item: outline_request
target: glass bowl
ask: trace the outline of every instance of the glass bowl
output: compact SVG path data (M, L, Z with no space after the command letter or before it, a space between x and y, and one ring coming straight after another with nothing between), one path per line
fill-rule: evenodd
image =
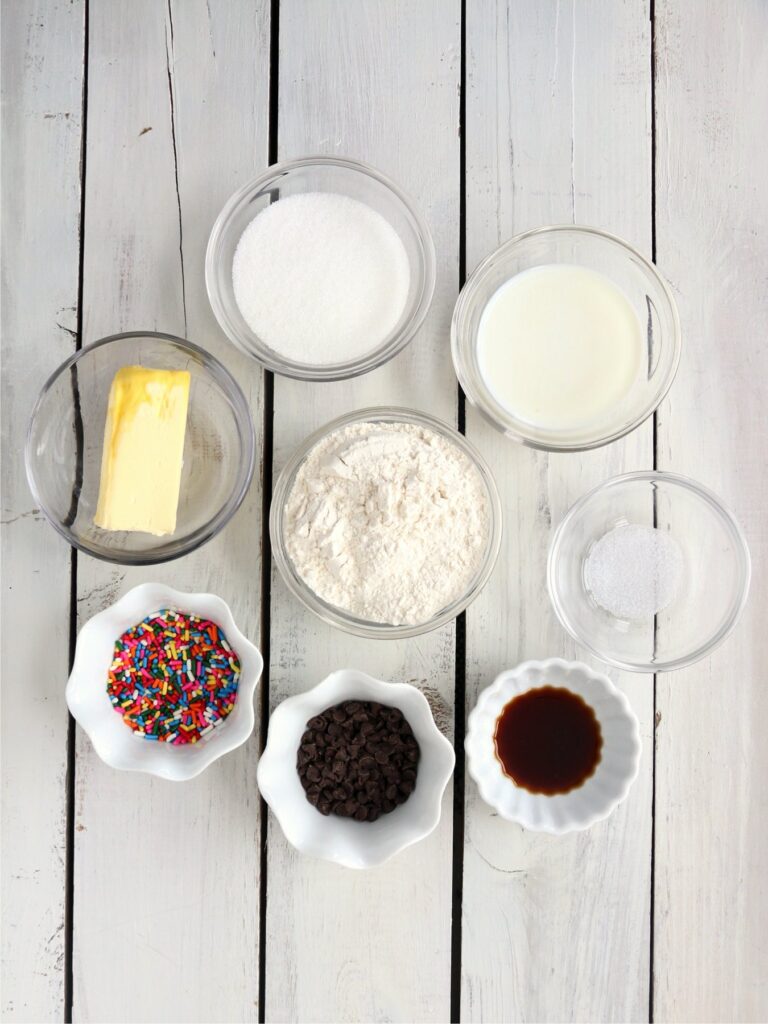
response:
M548 584L551 600L561 624L575 640L600 659L621 669L643 672L669 671L690 665L712 652L732 631L746 602L750 578L750 558L743 532L731 513L712 492L696 482L677 475L650 471L627 474L610 479L586 494L571 508L555 532L548 556ZM680 579L672 600L666 607L642 621L616 617L596 603L585 582L585 564L593 547L608 531L631 524L659 527L676 541L682 555Z
M452 354L457 376L468 398L496 428L525 446L550 451L579 451L603 446L629 433L654 412L670 388L679 364L681 341L680 326L676 305L670 290L653 265L628 244L614 236L590 227L548 226L516 236L485 258L466 282L455 307L451 330ZM644 326L646 353L645 366L623 399L604 416L572 430L547 429L518 418L498 402L485 383L479 368L477 349L479 323L489 300L502 284L519 273L538 266L555 264L574 265L601 273L622 291Z
M401 639L422 634L437 628L454 618L476 598L490 577L500 549L502 528L502 510L498 491L490 470L480 454L460 433L434 417L410 409L391 407L379 407L360 410L335 419L308 437L295 451L281 472L274 489L269 522L273 555L278 569L289 590L311 611L330 624L355 635L367 638ZM464 593L425 622L414 625L394 625L361 619L323 600L312 591L295 569L287 549L284 521L284 509L300 467L315 446L338 429L353 423L378 423L412 423L430 430L460 448L477 470L486 490L489 514L489 531L485 550L476 574Z
M212 309L223 331L236 346L267 368L279 374L304 380L331 381L357 376L381 366L404 348L424 321L434 292L436 271L434 246L426 223L413 204L393 182L376 170L362 163L342 158L316 156L275 165L235 193L225 205L215 223L209 240L206 257L206 284ZM289 360L268 347L248 326L236 302L232 278L232 265L236 248L245 229L266 206L288 196L308 192L321 192L341 194L365 203L384 217L398 234L405 248L410 263L410 286L404 310L393 330L375 347L352 361L320 365Z
M188 554L219 533L239 507L250 485L255 465L255 437L252 419L243 393L228 371L212 356L198 346L174 336L150 332L134 332L106 337L84 348L65 361L46 382L31 414L25 453L27 477L36 502L57 531L74 547L104 561L136 565L159 563ZM101 462L109 393L115 372L125 365L189 371L191 379L176 532L160 538L143 532L107 531L94 525L100 482Z

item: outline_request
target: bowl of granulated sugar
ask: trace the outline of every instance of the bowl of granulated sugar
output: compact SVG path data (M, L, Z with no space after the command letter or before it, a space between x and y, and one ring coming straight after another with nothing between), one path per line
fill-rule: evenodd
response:
M750 577L750 557L744 535L734 516L717 496L697 482L675 474L649 471L613 477L585 495L570 509L555 532L548 558L548 588L553 605L563 627L596 657L619 668L644 672L669 671L692 664L713 651L732 632L747 600Z
M392 358L409 343L425 319L435 287L435 250L425 220L398 186L378 171L359 162L336 157L310 157L276 165L231 196L212 229L206 256L206 283L211 306L222 329L236 346L274 372L305 380L337 380L366 373Z

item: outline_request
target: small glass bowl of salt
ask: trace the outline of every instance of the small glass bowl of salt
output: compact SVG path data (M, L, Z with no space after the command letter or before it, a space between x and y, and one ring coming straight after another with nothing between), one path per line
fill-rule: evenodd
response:
M607 480L577 501L555 531L548 558L548 588L559 621L575 640L601 660L622 669L643 672L669 671L690 665L712 652L732 631L746 603L750 578L750 556L743 533L735 518L715 494L693 480L675 474L648 471L628 474Z
M275 373L304 380L330 381L353 377L377 368L401 351L415 335L428 313L435 285L436 267L434 247L425 219L395 183L368 165L342 158L318 156L277 164L236 192L226 203L212 230L206 256L206 283L211 307L223 331L236 346Z

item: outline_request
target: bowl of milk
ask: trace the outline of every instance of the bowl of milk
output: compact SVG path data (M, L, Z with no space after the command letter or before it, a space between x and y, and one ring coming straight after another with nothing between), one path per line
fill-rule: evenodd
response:
M575 226L544 227L515 237L487 257L469 278L455 306L452 324L452 353L457 374L468 399L501 431L527 446L550 451L579 451L601 446L628 434L653 413L670 388L679 363L681 342L679 318L671 291L652 263L621 239L594 228Z

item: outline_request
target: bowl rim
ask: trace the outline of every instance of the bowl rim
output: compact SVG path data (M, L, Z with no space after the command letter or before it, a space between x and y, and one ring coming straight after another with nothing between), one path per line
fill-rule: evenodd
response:
M223 598L210 592L184 592L158 581L151 581L134 586L108 605L92 615L81 627L76 638L74 659L65 689L65 698L69 712L82 728L99 758L113 770L144 773L173 782L189 781L202 773L215 761L247 742L254 730L256 719L253 698L264 670L264 661L260 650L239 628L229 605ZM238 699L245 701L244 724L239 730L234 730L235 723L224 722L217 746L197 745L195 749L200 752L199 763L190 770L183 767L183 761L178 757L173 771L142 763L146 755L156 761L169 755L173 758L173 749L166 744L136 743L135 759L129 764L118 758L109 758L97 730L84 723L75 696L79 688L90 686L84 676L85 648L97 634L109 629L113 618L129 607L138 606L146 610L135 612L137 623L152 610L158 610L163 604L200 615L202 605L210 606L205 614L221 625L241 661L241 674L238 684ZM254 662L253 671L246 676L243 663L245 651ZM198 606L198 610L188 608L189 602ZM229 739L223 740L230 725ZM89 692L89 699L95 699L95 693Z
M408 847L428 837L437 827L441 819L443 798L455 768L456 757L453 744L437 726L428 700L420 688L408 682L394 682L378 679L359 669L344 668L334 670L310 688L285 698L275 707L270 716L266 742L257 767L257 782L260 793L274 814L287 841L302 853L347 867L360 870L377 867L387 862ZM399 829L399 838L382 856L366 853L364 844L352 853L349 845L318 842L316 837L302 837L301 821L284 813L282 800L273 785L275 775L284 763L285 751L276 749L274 725L281 729L286 715L311 705L320 697L326 708L356 697L343 695L359 682L374 694L359 696L355 699L376 700L400 709L407 719L417 713L428 737L429 747L420 742L421 756L425 758L425 748L435 759L436 774L432 782L431 805L421 824ZM332 832L345 820L331 815L322 819L327 823L325 832ZM306 800L306 819L320 813ZM356 828L365 828L365 823L349 822ZM304 722L318 711L311 710ZM286 721L285 728L292 729L291 724Z
M230 342L265 368L280 375L295 379L317 382L328 382L349 379L370 372L396 356L411 342L425 321L433 300L437 275L435 246L428 224L415 202L393 179L367 163L346 157L318 154L274 163L230 195L215 220L208 240L205 257L205 281L209 302L218 324ZM218 247L232 216L243 200L253 192L263 191L272 181L294 171L312 167L336 167L355 172L378 182L398 200L413 223L421 252L422 290L413 303L413 311L401 329L374 349L352 360L330 364L309 364L283 358L259 341L263 351L245 344L232 327L216 281Z
M611 477L592 488L572 505L557 527L550 543L547 561L547 587L552 604L560 624L575 641L604 663L626 671L648 673L673 671L690 666L715 651L727 638L736 626L748 600L751 577L751 556L744 531L730 509L711 489L691 478L675 473L657 470L643 470ZM561 601L556 582L556 569L564 537L574 519L599 492L627 483L639 483L659 481L680 487L692 493L713 509L732 537L737 556L740 582L738 597L720 628L706 643L701 643L688 654L664 661L636 663L611 656L598 648L574 627Z
M24 452L25 471L29 488L36 503L54 529L74 548L99 560L113 564L144 566L165 563L191 553L209 541L224 528L243 502L251 484L255 468L256 433L252 415L243 391L229 370L211 353L185 338L163 332L135 330L108 335L84 346L70 355L47 377L36 399L28 421ZM228 500L210 521L193 532L178 551L168 554L145 553L105 552L96 549L77 538L48 508L42 498L34 474L32 453L33 427L46 396L57 380L81 359L107 344L133 338L148 338L170 343L175 347L184 349L200 361L224 389L235 410L235 418L242 432L244 458L240 462L236 485Z
M617 235L588 225L561 223L541 226L515 235L486 255L468 277L458 296L451 319L451 352L455 371L464 392L474 408L498 431L525 447L547 452L583 452L605 446L631 433L653 414L667 395L675 379L681 358L682 336L679 312L671 288L654 263L645 257L639 250ZM458 321L473 298L479 282L487 270L497 259L505 257L515 247L533 237L559 233L567 233L592 236L619 246L640 263L659 285L671 312L673 327L671 334L672 356L669 369L652 401L646 404L641 412L623 427L589 441L569 442L544 441L531 437L518 427L498 421L475 396L465 369L464 349L469 342L459 336Z
M309 610L325 622L353 635L369 639L404 639L430 632L453 620L471 604L486 585L495 567L500 550L503 531L503 509L496 481L485 459L472 443L456 429L433 415L406 407L388 406L374 406L356 410L338 417L320 427L303 440L294 450L280 472L273 489L269 518L269 529L273 558L283 580L290 592ZM351 423L376 421L412 423L432 431L458 446L476 468L486 488L489 510L489 535L486 553L476 576L461 597L424 623L416 625L396 625L362 620L326 602L312 591L294 569L283 538L283 511L298 470L314 447L331 434Z
M527 830L557 835L586 830L609 817L626 798L638 775L642 756L642 742L639 721L626 694L603 672L577 660L568 660L557 656L543 659L528 659L509 669L502 670L491 683L480 691L467 719L467 731L464 743L467 772L476 783L481 799L506 820L513 821ZM532 670L547 673L554 669L561 675L550 683L537 685L553 685L569 689L569 681L563 675L580 673L601 686L605 695L621 709L621 713L630 728L632 743L632 764L622 781L621 791L603 803L598 809L579 819L560 826L550 822L533 823L524 815L512 817L504 813L498 803L490 798L485 777L478 768L477 745L486 741L478 723L487 703L512 682L520 681ZM553 799L547 795L531 793L532 799L544 801ZM566 799L579 789L558 795L556 799ZM528 686L519 690L518 695L526 692L534 686ZM606 723L601 719L601 730Z

